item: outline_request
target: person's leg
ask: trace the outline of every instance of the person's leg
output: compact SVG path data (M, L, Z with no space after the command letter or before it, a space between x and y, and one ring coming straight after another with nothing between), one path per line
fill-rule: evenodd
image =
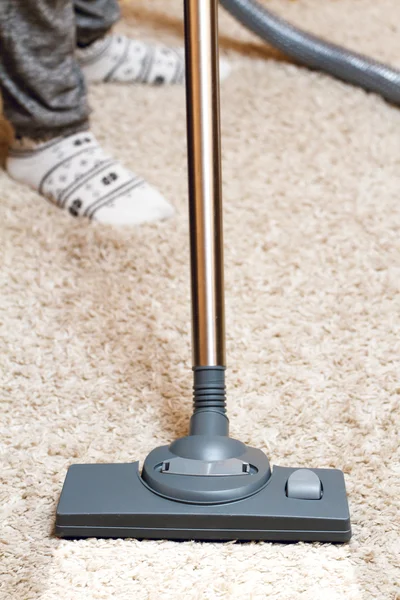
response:
M88 110L83 76L75 57L76 45L75 18L73 0L0 0L0 87L4 100L4 111L18 137L9 150L6 165L8 173L16 180L29 186L70 214L108 223L130 225L167 218L173 214L173 210L160 193L104 152L89 129Z
M88 127L88 109L83 75L74 57L76 43L74 10L72 0L0 0L0 86L3 99L3 108L6 118L12 123L17 136L39 139L76 132Z
M129 84L183 84L185 75L184 49L175 49L131 39L125 36L109 33L110 29L119 18L119 6L117 0L75 0L77 31L77 57L87 81L91 83L114 82ZM228 73L228 66L226 61L221 61L221 76L222 80Z
M85 47L103 37L107 34L112 27L120 19L120 10L118 0L74 0L75 15L76 21L76 34L78 47Z

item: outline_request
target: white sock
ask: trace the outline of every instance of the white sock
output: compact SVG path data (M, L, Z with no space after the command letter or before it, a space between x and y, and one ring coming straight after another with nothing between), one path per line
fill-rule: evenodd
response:
M89 132L83 132L37 144L30 142L15 143L8 155L6 166L8 172L14 179L31 187L52 202L76 217L82 217L114 225L137 225L141 223L162 220L170 217L174 214L174 210L158 191L103 151L93 134Z
M183 84L185 77L185 54L183 49L175 49L154 45L131 39L121 35L114 35L110 34L86 47L77 49L76 54L86 80L90 83L106 82L133 83L144 83L157 85L168 84ZM229 64L226 60L220 59L220 76L221 80L225 79L231 70Z

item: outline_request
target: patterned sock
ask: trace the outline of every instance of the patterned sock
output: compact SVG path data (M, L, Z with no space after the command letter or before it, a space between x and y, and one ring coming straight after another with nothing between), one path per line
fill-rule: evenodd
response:
M10 176L36 190L46 198L75 217L85 217L89 219L115 225L137 225L141 223L162 220L170 217L174 214L174 210L158 191L104 152L91 132L83 132L37 144L27 140L17 141L10 150L7 160L6 168Z
M122 36L110 34L86 47L76 49L76 55L86 79L89 83L108 82L154 84L152 85L175 84L182 84L185 79L185 55L183 49L174 49L161 46L156 46ZM220 76L221 80L225 79L231 70L229 64L225 59L220 59Z

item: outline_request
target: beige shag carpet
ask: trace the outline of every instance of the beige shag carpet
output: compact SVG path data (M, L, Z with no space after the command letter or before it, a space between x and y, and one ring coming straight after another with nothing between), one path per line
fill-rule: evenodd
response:
M94 132L113 152L159 187L179 210L176 220L124 232L76 221L1 174L1 366L2 370L1 463L1 600L106 600L217 599L336 600L399 599L399 591L400 197L400 111L374 95L287 63L278 53L266 48L225 14L221 16L222 48L235 68L222 91L229 394L232 434L266 451L274 464L342 468L346 475L355 536L348 545L225 544L121 541L61 541L52 536L55 508L67 467L74 462L122 462L142 458L155 446L185 434L190 410L190 324L184 90L131 88L109 85L91 90ZM399 0L271 0L268 5L294 22L338 42L400 66ZM120 28L142 37L180 43L182 34L181 2L131 0Z

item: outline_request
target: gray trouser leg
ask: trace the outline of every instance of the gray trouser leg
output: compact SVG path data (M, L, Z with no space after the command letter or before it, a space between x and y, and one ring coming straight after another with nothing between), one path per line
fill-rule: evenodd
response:
M74 57L78 32L81 43L87 43L103 35L119 16L117 0L78 0L75 8L73 0L0 0L0 89L3 97L4 113L13 126L17 135L37 139L71 133L88 127L89 112L83 75Z
M89 44L105 34L118 20L120 16L120 12L119 5L117 0L74 0L76 20L77 44L83 46Z
M17 135L30 137L36 139L71 132L87 126L88 112L83 76L74 56L76 37L74 8L72 0L0 0L0 82L4 105L4 113L14 127Z

